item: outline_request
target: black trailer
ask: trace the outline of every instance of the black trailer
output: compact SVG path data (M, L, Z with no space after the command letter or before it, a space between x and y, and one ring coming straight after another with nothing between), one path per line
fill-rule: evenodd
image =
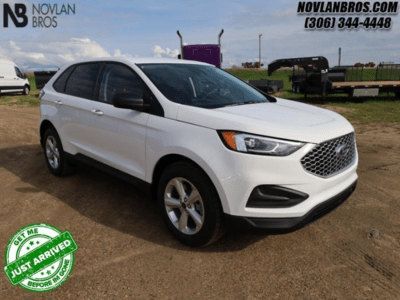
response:
M282 90L283 88L283 81L281 80L273 80L265 79L262 79L258 80L253 80L247 81L249 84L266 93L271 94Z
M325 102L327 94L333 94L344 93L352 97L373 97L383 92L394 92L396 97L400 97L400 64L381 64L374 68L370 68L350 66L337 66L329 69L329 63L325 57L320 56L318 57L306 57L276 60L268 65L268 74L270 75L275 71L283 67L289 67L293 69L293 73L290 77L293 92L304 94L306 98L308 94L320 94Z
M58 71L35 71L34 74L35 75L36 87L38 89L42 89L45 85L57 72Z

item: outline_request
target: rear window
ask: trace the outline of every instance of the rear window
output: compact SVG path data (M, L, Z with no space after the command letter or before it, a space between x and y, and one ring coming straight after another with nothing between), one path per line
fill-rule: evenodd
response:
M89 63L85 64L77 65L68 79L66 84L65 93L69 95L87 99L93 99L94 88L100 66L99 63Z
M53 88L58 92L63 93L65 89L65 86L66 82L68 79L75 66L75 65L70 67L65 71L63 72L61 76L60 75L54 84L53 83Z

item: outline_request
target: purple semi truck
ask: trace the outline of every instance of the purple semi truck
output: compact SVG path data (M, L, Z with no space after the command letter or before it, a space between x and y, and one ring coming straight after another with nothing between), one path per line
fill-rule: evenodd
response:
M218 45L208 45L204 44L198 45L189 45L183 46L183 42L181 34L178 29L177 33L180 38L181 52L182 53L178 55L178 59L194 60L207 63L212 64L219 68L221 68L222 59L221 46L220 40L224 30L222 29L218 37Z

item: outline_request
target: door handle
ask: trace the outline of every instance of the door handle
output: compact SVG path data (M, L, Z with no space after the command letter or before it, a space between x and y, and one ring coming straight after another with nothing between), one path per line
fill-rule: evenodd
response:
M99 110L93 109L92 112L97 115L101 116L105 114L103 112Z
M63 104L62 101L55 101L56 104L61 105Z

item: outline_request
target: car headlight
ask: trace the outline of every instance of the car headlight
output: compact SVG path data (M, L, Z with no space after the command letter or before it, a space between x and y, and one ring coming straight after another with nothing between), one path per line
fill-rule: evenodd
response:
M306 144L305 143L288 141L270 138L259 136L243 133L231 131L218 131L219 134L224 144L228 149L240 152L245 152L255 154L269 155L276 156L286 156L296 151Z

